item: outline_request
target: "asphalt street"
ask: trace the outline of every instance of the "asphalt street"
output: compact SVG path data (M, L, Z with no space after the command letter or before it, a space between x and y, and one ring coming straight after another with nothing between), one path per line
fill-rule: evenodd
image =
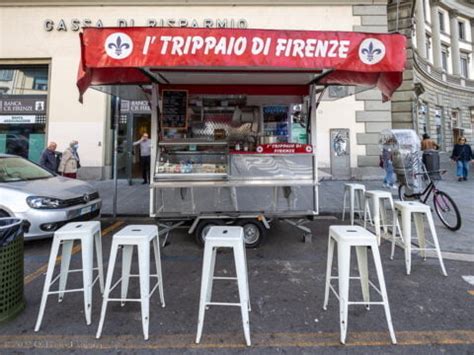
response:
M25 291L27 306L24 312L13 321L0 325L0 353L32 353L39 354L64 353L92 354L97 353L150 353L158 351L168 354L239 353L267 354L282 353L364 354L371 353L407 354L416 352L420 354L446 353L469 354L474 353L474 285L469 284L462 276L474 275L474 263L452 259L445 259L448 277L442 276L438 261L432 258L425 260L414 254L411 276L405 275L403 252L398 247L393 261L389 259L390 244L384 240L381 247L383 266L394 326L399 345L391 345L383 310L381 306L372 306L368 312L364 306L351 306L349 312L347 345L339 344L338 301L331 296L327 311L322 310L326 261L328 225L341 224L340 220L328 216L312 223L313 243L303 243L299 232L289 225L276 222L267 237L264 245L247 253L252 310L250 320L252 347L245 346L239 309L234 307L212 307L207 311L201 344L194 343L196 329L203 250L197 246L184 229L173 232L169 245L162 249L162 260L166 308L160 308L158 294L152 295L150 317L150 339L144 342L141 328L140 307L138 303L127 303L124 308L112 303L108 309L102 339L95 340L101 302L98 285L94 290L92 310L93 317L92 326L85 325L82 294L76 293L67 294L61 304L54 295L50 297L40 333L33 332L39 305L50 246L50 240L28 242L25 251ZM112 234L128 223L150 223L150 219L120 218L116 220L103 219L104 266L107 266ZM234 281L220 281L214 288L213 300L237 302L237 289ZM227 276L234 274L232 253L225 250L218 253L216 274ZM361 297L359 284L356 279L351 285L350 298L355 300ZM81 287L82 283L80 274L71 274L68 287ZM131 280L129 297L139 297L139 289L137 281ZM76 247L71 267L81 267L80 248ZM369 272L373 281L377 284L372 261L369 257ZM351 274L357 275L355 257L352 257ZM132 272L138 272L136 253L132 262ZM116 265L116 279L121 266L120 257Z

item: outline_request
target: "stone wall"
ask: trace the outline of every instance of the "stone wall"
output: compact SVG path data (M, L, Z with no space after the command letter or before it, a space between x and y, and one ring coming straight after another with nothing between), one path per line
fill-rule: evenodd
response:
M380 150L378 144L379 132L384 129L391 128L391 102L382 103L382 95L378 89L370 89L356 94L356 101L364 101L364 111L356 111L356 122L365 123L365 133L361 133L357 134L357 144L365 146L366 155L357 157L357 167L352 174L355 177L368 177L380 175L380 168L378 167ZM387 3L376 5L353 5L353 16L360 16L360 25L354 25L352 30L364 32L387 33Z

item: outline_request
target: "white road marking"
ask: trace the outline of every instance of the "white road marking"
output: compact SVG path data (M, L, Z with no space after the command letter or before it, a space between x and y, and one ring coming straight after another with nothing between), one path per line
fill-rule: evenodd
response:
M465 275L467 276L462 276L462 277L465 281L471 285L474 285L474 275Z

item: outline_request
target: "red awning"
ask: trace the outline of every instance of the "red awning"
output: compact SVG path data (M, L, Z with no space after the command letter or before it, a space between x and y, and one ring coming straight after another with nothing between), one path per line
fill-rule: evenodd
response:
M398 34L383 34L343 32L277 30L187 28L130 27L126 28L86 28L81 35L81 60L77 82L81 99L88 87L98 85L143 85L157 82L164 86L201 87L214 86L233 88L239 86L255 93L255 88L274 90L280 86L279 92L298 92L312 83L325 84L377 86L386 98L390 98L393 92L400 86L405 63L405 36Z

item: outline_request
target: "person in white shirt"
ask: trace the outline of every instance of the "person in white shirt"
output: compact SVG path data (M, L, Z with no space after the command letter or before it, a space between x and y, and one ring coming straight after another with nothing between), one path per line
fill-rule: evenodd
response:
M140 160L143 180L143 184L147 184L149 182L150 172L150 167L151 145L151 141L149 138L148 133L145 132L139 140L133 143L134 146L139 145L140 147Z

